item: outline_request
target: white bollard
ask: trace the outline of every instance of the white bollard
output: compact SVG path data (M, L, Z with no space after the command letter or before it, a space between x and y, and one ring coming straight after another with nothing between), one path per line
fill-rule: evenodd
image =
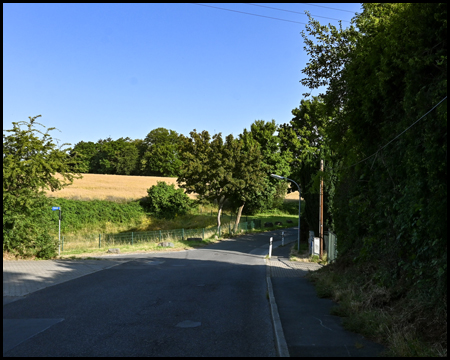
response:
M269 253L269 259L271 258L272 250L272 243L273 239L271 236L270 240Z
M282 231L282 246L284 246L284 231Z

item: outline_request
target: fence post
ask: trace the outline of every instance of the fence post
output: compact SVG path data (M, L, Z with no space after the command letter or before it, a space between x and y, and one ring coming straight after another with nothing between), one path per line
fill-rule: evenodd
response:
M99 248L101 248L101 234L99 234Z
M184 227L182 230L182 240L184 240Z

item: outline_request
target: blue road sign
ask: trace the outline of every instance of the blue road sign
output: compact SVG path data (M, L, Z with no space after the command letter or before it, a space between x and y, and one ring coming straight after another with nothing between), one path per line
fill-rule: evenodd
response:
M60 210L60 207L52 207L52 211Z

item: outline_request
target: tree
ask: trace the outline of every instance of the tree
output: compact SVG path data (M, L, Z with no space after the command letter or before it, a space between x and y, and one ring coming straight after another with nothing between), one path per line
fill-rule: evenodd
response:
M265 166L263 162L259 144L249 136L245 136L240 139L234 139L232 135L227 136L224 143L220 133L213 136L212 141L207 131L198 134L195 130L190 133L191 138L184 138L181 155L183 164L177 181L180 187L185 188L187 193L198 193L200 200L216 201L218 206L218 213L217 224L221 225L220 218L224 204L227 199L239 208L236 226L238 225L242 211L247 201L263 190L262 186L265 176L264 172Z
M218 206L218 214L217 221L219 228L221 213L226 199L226 195L231 185L232 174L229 172L231 159L224 155L224 150L223 141L221 133L215 135L211 138L207 131L203 131L199 133L194 129L190 134L190 139L181 135L182 143L180 149L180 158L183 164L180 171L177 181L178 185L186 190L186 193L197 193L200 201L207 201L211 202L216 201Z
M7 251L20 256L36 256L42 258L53 257L56 253L56 246L55 242L48 233L46 214L51 211L49 204L44 194L44 189L55 191L71 184L74 178L82 177L77 173L72 173L72 169L77 167L77 160L68 155L69 148L64 149L63 147L71 144L63 144L57 147L49 133L56 128L48 128L45 133L35 128L37 124L46 128L35 121L40 115L33 117L29 121L13 122L13 129L4 130L3 139L3 251Z
M234 139L232 135L228 135L224 147L224 153L227 158L232 160L229 164L228 172L232 174L230 181L232 185L228 189L226 196L238 209L235 226L235 232L237 230L244 207L247 203L262 193L264 190L265 181L267 177L267 166L263 161L263 157L260 150L260 145L252 137L249 133L243 135L240 139Z
M137 142L132 140L129 138L120 138L116 140L112 140L110 137L104 140L101 139L97 141L95 154L91 159L91 172L99 174L109 174L126 175L137 174L138 170L139 151Z
M247 211L251 213L279 207L284 200L287 188L287 184L271 177L270 174L276 174L282 176L289 176L291 171L290 168L290 163L292 159L292 154L288 148L280 150L280 138L275 134L278 129L274 120L267 122L263 120L256 120L251 126L250 133L246 128L240 138L247 142L250 137L259 144L264 172L262 189L257 192L250 192L247 201Z
M170 177L177 176L181 165L181 161L178 154L180 141L177 132L163 128L158 128L153 130L147 135L142 144L143 152L141 159L141 172L143 175L158 176L166 176Z
M74 157L77 156L80 160L80 173L93 173L93 167L92 160L98 151L95 143L91 141L87 142L81 141L76 144L70 152L70 156Z

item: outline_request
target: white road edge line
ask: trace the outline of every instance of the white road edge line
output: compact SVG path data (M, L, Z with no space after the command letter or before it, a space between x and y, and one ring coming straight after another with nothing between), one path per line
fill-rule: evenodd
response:
M275 336L275 340L278 354L279 357L290 357L282 326L278 311L278 310L273 292L272 284L270 276L270 264L267 263L267 259L265 259L266 265L266 276L271 312Z

